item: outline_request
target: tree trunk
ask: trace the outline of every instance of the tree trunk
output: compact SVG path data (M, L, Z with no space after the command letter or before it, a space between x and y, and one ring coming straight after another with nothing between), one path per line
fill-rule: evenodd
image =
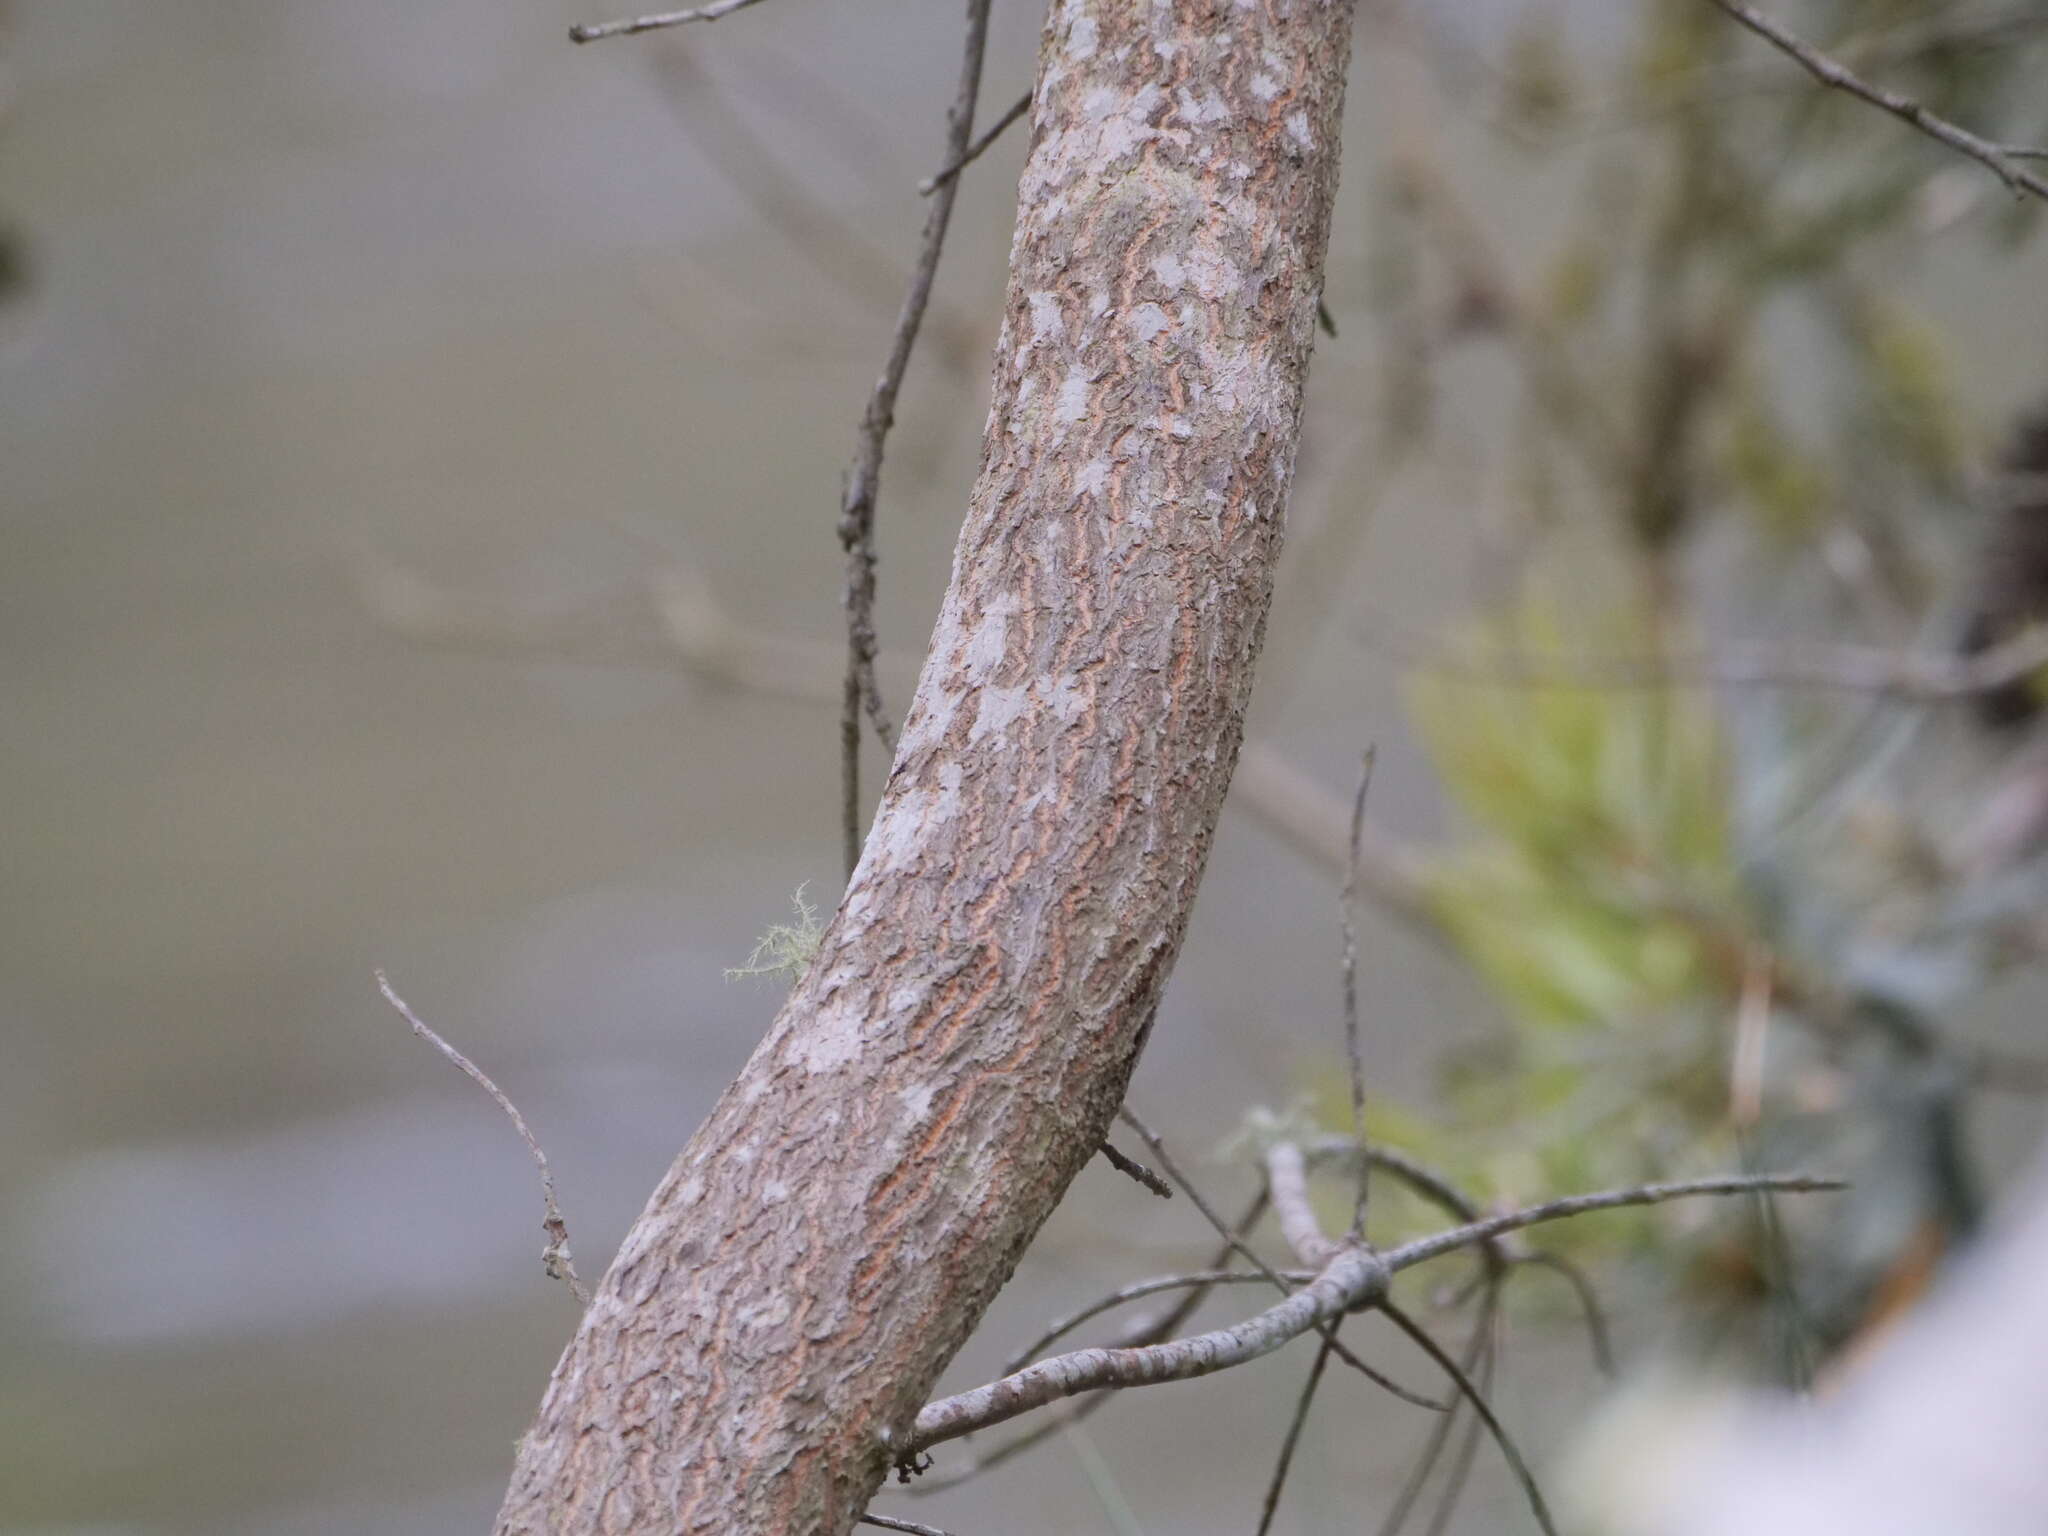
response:
M1180 942L1237 751L1278 553L1336 176L1352 0L1057 0L1045 31L983 461L931 646L875 825L819 956L626 1238L521 1444L499 1533L846 1533L889 1468L890 1450L1103 1133L1119 1102Z

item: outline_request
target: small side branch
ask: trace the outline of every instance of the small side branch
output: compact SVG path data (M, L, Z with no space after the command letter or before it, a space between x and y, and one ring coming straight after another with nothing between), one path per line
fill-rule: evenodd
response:
M1060 1412L1043 1416L1031 1429L973 1457L962 1466L923 1479L912 1490L920 1495L940 1492L962 1485L1082 1421L1117 1397L1111 1389L1074 1399ZM1138 1318L1127 1324L1112 1342L1125 1348L1151 1344L1173 1336L1201 1305L1213 1287L1200 1282L1184 1291L1179 1301L1156 1315ZM1228 1229L1222 1246L1214 1252L1208 1268L1215 1272L1230 1259L1237 1237L1254 1229L1269 1205L1262 1187ZM1053 1340L1047 1339L1014 1356L1003 1369L1005 1376L1031 1362Z
M1399 1536L1448 1445L1459 1418L1455 1412L1436 1420L1392 1505L1377 1529L1377 1536ZM1490 1274L1485 1283L1479 1317L1460 1366L1470 1375L1485 1360L1490 1360L1493 1334L1500 1300L1500 1286Z
M1785 29L1780 23L1738 0L1709 0L1722 12L1790 57L1823 85L1850 94L1896 117L1935 140L1989 168L2017 195L2030 194L2048 201L2048 182L2022 168L2016 160L2039 157L2040 152L1991 142L1937 115L1910 97L1870 83Z
M1172 1186L1143 1164L1123 1153L1106 1140L1099 1149L1102 1156L1119 1172L1132 1179L1159 1198L1171 1199L1173 1194Z
M1514 1441L1493 1411L1485 1395L1455 1360L1418 1324L1405 1313L1390 1303L1382 1303L1381 1309L1452 1378L1461 1393L1501 1450L1523 1491L1532 1513L1546 1536L1557 1536L1556 1528L1536 1480Z
M1726 1195L1757 1191L1800 1192L1843 1189L1842 1181L1799 1175L1711 1178L1569 1197L1467 1225L1405 1245L1382 1256L1355 1242L1331 1242L1282 1203L1298 1201L1293 1185L1302 1154L1281 1155L1274 1196L1298 1248L1328 1254L1312 1280L1271 1307L1231 1327L1145 1347L1085 1349L1045 1359L982 1386L927 1404L903 1439L889 1445L901 1465L932 1445L974 1432L1067 1397L1114 1388L1144 1386L1208 1375L1262 1357L1312 1329L1329 1338L1329 1327L1348 1312L1386 1310L1405 1331L1420 1332L1386 1303L1392 1273L1449 1252L1542 1222L1592 1211L1704 1195ZM1470 1396L1470 1382L1431 1340L1416 1339ZM1497 1438L1505 1439L1489 1409L1473 1403ZM1276 1284L1285 1284L1261 1260L1258 1267ZM1157 1139L1140 1128L1157 1155ZM1511 1462L1520 1459L1504 1444Z
M896 1448L900 1456L913 1455L927 1447L1006 1420L1062 1398L1107 1387L1129 1387L1192 1379L1261 1358L1302 1334L1383 1296L1388 1273L1383 1261L1361 1248L1346 1247L1309 1283L1269 1309L1231 1327L1140 1349L1089 1349L1058 1356L978 1388L930 1403L919 1413L907 1444Z
M862 418L857 449L842 492L838 534L846 559L845 593L848 651L842 694L842 829L846 870L851 876L861 848L859 787L861 720L864 715L886 751L894 754L894 728L882 700L876 675L874 522L884 448L894 417L895 405L930 298L957 191L957 176L943 182L928 211L917 262L900 312L882 373L877 379ZM987 36L991 0L968 0L965 44L956 95L947 117L945 165L963 161L969 148Z
M1248 1270L1212 1269L1146 1279L1126 1285L1053 1322L1039 1337L1010 1357L1003 1367L1004 1374L1014 1373L1036 1360L1055 1343L1094 1318L1136 1300L1164 1292L1195 1290L1221 1285L1268 1284L1267 1276ZM1282 1271L1283 1277L1301 1282L1314 1277L1312 1272Z
M1170 1180L1186 1192L1192 1202L1230 1249L1245 1259L1279 1291L1286 1293L1291 1288L1267 1262L1240 1237L1227 1228L1197 1187L1174 1162L1161 1138L1126 1105L1119 1116L1140 1136ZM1414 1405L1440 1412L1447 1406L1402 1385L1375 1368L1335 1337L1335 1328L1317 1324L1340 1361L1395 1396ZM1312 1268L1321 1264L1327 1253L1306 1261Z
M1263 1503L1256 1536L1268 1536L1272 1526L1300 1438L1334 1346L1334 1338L1325 1338L1318 1350L1299 1397L1272 1474Z
M957 159L919 184L920 195L929 196L955 177L984 153L1017 121L1030 109L1032 95L1028 90L1009 108Z
M909 1533L913 1536L949 1536L948 1532L933 1526L900 1518L880 1515L869 1512L860 1517L859 1523L893 1531Z
M714 21L755 4L759 0L714 0L714 3L695 8L598 23L574 25L569 30L570 40L579 44L701 22Z
M437 1049L443 1056L485 1090L506 1113L531 1154L539 1174L544 1201L544 1229L550 1240L542 1255L548 1277L565 1281L580 1304L588 1306L592 1297L575 1270L566 1224L558 1204L551 1171L545 1154L517 1107L489 1076L420 1019L394 989L381 969L374 973L380 991L392 1008L406 1021L417 1036Z
M1558 1274L1571 1288L1582 1313L1595 1366L1604 1377L1613 1378L1618 1372L1608 1323L1597 1292L1590 1281L1577 1265L1560 1255L1537 1250L1522 1256L1515 1262L1522 1266L1543 1268Z
M1456 1250L1537 1224L1599 1210L1651 1204L1702 1195L1731 1195L1767 1191L1791 1193L1833 1191L1847 1188L1845 1181L1805 1175L1724 1176L1720 1177L1640 1186L1629 1189L1567 1197L1486 1219L1402 1245L1385 1255L1389 1269L1397 1271Z

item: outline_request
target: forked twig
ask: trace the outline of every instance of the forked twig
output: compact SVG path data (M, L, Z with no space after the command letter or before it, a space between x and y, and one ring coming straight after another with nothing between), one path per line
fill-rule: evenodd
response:
M1074 1400L1063 1411L1045 1415L1036 1426L971 1459L965 1465L923 1478L909 1490L918 1495L941 1492L968 1482L1058 1433L1080 1423L1120 1394L1106 1389ZM1112 1341L1119 1347L1135 1347L1158 1342L1173 1335L1194 1314L1213 1288L1208 1282L1187 1289L1178 1302L1157 1317L1137 1319ZM1246 1207L1210 1261L1208 1270L1219 1271L1234 1251L1234 1236L1250 1232L1263 1216L1269 1203L1263 1186ZM1004 1374L1035 1357L1037 1348L1013 1357Z
M438 1050L448 1060L485 1090L507 1114L536 1164L544 1198L544 1229L551 1241L543 1252L544 1267L549 1277L565 1281L580 1304L588 1306L592 1297L575 1270L567 1228L558 1204L550 1167L544 1152L517 1107L489 1076L424 1022L396 992L380 968L374 974L382 995L418 1036Z
M1144 1140L1168 1178L1184 1191L1210 1224L1238 1254L1253 1265L1277 1289L1286 1294L1291 1288L1257 1251L1223 1225L1221 1219L1167 1152L1163 1140L1126 1105L1119 1116ZM1330 1340L1332 1348L1342 1362L1391 1394L1415 1406L1441 1411L1447 1405L1406 1387L1376 1369L1335 1338L1335 1328L1317 1322L1318 1331Z
M1377 1255L1358 1243L1336 1243L1315 1278L1265 1311L1228 1328L1141 1348L1081 1350L1043 1360L980 1387L926 1404L907 1433L889 1443L900 1463L940 1441L956 1438L1064 1398L1108 1388L1148 1385L1207 1375L1268 1354L1309 1330L1321 1332L1348 1312L1376 1308L1394 1312L1386 1303L1387 1284L1393 1272L1536 1223L1592 1211L1708 1194L1733 1194L1765 1189L1790 1192L1840 1189L1842 1182L1803 1175L1707 1178L1570 1197L1481 1221ZM1170 1159L1160 1159L1173 1175Z
M927 1404L918 1415L906 1443L890 1445L900 1460L928 1447L1062 1399L1102 1387L1129 1387L1192 1379L1261 1358L1304 1333L1334 1322L1354 1308L1383 1298L1388 1272L1382 1260L1360 1247L1345 1244L1314 1279L1264 1312L1230 1327L1143 1349L1083 1350L1047 1359L989 1384Z

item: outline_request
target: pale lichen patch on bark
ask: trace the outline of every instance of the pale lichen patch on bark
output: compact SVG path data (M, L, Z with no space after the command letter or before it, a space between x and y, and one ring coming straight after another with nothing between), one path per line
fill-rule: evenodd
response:
M1085 370L1076 368L1069 371L1061 385L1055 418L1061 425L1070 425L1083 419L1089 411L1091 379Z
M970 746L990 734L1005 735L1011 726L1025 711L1029 704L1032 690L1028 687L1001 687L990 685L980 688L976 715L967 735Z
M1162 333L1173 328L1174 322L1159 304L1148 301L1137 306L1126 319L1126 328L1140 341L1149 342Z

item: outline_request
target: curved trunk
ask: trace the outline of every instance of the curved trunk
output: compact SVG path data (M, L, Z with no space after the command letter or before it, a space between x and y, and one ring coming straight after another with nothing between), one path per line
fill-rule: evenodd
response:
M1333 192L1352 0L1058 0L1045 32L983 460L934 637L870 839L817 959L628 1235L520 1447L500 1533L844 1533L866 1505L935 1380L1106 1131L1180 942L1237 751L1280 543Z

